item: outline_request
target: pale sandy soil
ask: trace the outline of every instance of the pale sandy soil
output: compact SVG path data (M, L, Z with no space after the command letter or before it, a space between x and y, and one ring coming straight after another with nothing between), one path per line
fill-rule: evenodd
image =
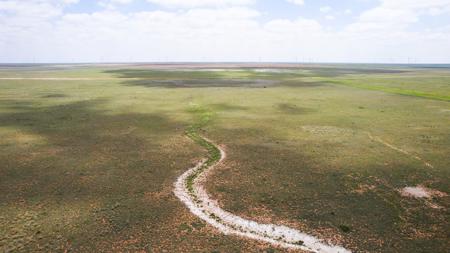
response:
M217 201L210 198L202 185L206 180L209 173L226 158L226 152L219 146L221 157L219 161L202 171L203 166L207 160L201 161L198 165L190 169L180 176L176 182L174 192L177 197L187 206L192 213L225 234L231 234L273 244L273 245L286 248L321 253L349 253L350 251L339 246L330 245L320 239L289 227L272 224L263 224L250 220L245 219L224 210L219 206ZM193 181L192 186L193 190L189 190L188 183L189 179Z

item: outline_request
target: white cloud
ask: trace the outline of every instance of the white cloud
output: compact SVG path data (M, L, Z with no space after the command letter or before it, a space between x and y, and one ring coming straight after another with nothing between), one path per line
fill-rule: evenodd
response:
M101 0L97 3L101 6L107 9L111 9L111 10L116 8L118 4L119 5L124 5L132 3L135 0Z
M206 7L212 7L235 6L243 6L252 4L256 1L252 0L146 0L151 3L152 3L166 7L173 8L185 8Z
M302 33L309 34L312 32L320 32L322 29L322 27L317 21L303 18L299 18L293 21L285 19L281 19L273 20L269 22L264 27L269 31L276 33L293 33L291 34Z
M327 13L331 11L333 9L329 6L322 6L324 7L320 7L320 12L325 13Z
M128 4L134 1L132 0L109 0L113 3L122 4Z
M428 14L441 14L450 11L450 0L381 0L379 6L375 8L362 13L359 18L359 21L349 27L350 30L355 31L384 30L388 31L397 30L402 30L410 25L419 21L420 16ZM440 9L439 13L435 12Z
M304 4L304 0L287 0L288 2L298 5L303 5Z
M394 0L396 1L390 0L382 0L382 6L386 8L397 9L422 9L439 8L446 7L450 6L450 1L448 0Z
M269 61L292 61L296 58L303 59L313 58L317 61L375 61L379 59L416 57L420 59L430 59L434 61L448 61L450 57L450 27L444 24L441 28L412 32L407 26L420 22L421 15L428 15L428 8L444 8L443 3L429 5L423 9L423 5L393 6L380 2L379 6L360 15L356 22L343 29L324 27L319 21L302 17L261 21L261 13L248 5L223 5L219 9L216 5L198 8L183 8L178 10L154 11L122 13L119 8L109 9L91 13L64 13L64 7L70 2L49 0L11 1L0 1L0 62L25 62L35 58L39 61L48 62L77 60L75 61L156 61L160 60L183 61L253 61L258 58Z

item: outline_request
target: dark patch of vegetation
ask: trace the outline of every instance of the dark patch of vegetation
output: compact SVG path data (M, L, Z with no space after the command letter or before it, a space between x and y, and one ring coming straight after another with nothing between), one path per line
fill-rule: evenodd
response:
M346 225L339 225L340 230L344 232L345 233L349 233L351 231L351 227L350 227Z
M122 83L127 85L134 86L154 87L169 88L226 88L235 87L258 88L263 88L276 85L274 81L259 79L201 79L179 80L151 80L145 79L143 80L128 80Z
M64 94L48 94L50 95L45 95L41 97L43 98L64 98L68 96Z
M203 166L202 166L194 173L190 175L189 176L186 180L187 187L190 193L194 192L193 186L194 180L204 171L210 166L214 164L218 161L220 160L221 156L220 150L213 144L209 142L199 135L197 131L198 129L195 127L190 127L186 132L187 136L204 148L208 151L208 157L206 161Z
M199 221L195 222L193 222L192 221L191 226L196 229L201 229L205 227L206 226L203 222Z
M243 106L233 105L225 103L220 103L216 104L210 104L209 107L216 111L234 111L247 110L248 108Z
M277 107L282 113L297 115L304 114L313 112L316 111L310 108L301 107L294 104L288 103L281 103L277 105Z
M135 79L122 81L123 84L131 86L156 87L165 88L230 88L257 88L280 87L286 86L289 87L317 87L324 84L317 82L309 82L298 79L307 76L301 72L290 72L286 73L280 72L255 72L254 69L248 69L244 71L241 69L231 69L224 71L197 71L189 70L183 71L163 70L141 69L120 69L104 71L105 73L116 74L119 78L128 79Z
M304 241L300 241L302 240L295 242L295 244L299 245L303 245L304 243Z
M182 231L189 232L189 233L192 232L192 227L185 223L184 223L180 225L180 228Z
M275 253L276 251L276 250L272 248L269 248L264 251L266 253Z

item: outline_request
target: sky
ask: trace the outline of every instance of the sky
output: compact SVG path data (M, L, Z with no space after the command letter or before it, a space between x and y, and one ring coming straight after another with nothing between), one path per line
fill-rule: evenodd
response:
M328 62L403 63L450 63L450 0L0 0L0 62L6 63L95 62Z

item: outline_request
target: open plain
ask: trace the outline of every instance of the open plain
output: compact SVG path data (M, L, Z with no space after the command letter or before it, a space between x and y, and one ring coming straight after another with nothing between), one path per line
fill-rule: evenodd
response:
M277 64L120 64L0 65L0 252L308 252L312 249L302 240L290 241L300 247L285 247L286 239L262 233L252 237L219 229L222 223L215 210L200 214L207 208L197 197L205 193L221 211L246 221L288 228L320 240L325 246L316 252L448 252L450 245L450 66L440 65ZM203 162L206 175L189 174L180 187L193 194L192 209L177 195L175 183L185 172ZM244 232L233 222L227 222L228 229ZM242 227L261 231L250 224ZM271 240L260 240L268 235Z

